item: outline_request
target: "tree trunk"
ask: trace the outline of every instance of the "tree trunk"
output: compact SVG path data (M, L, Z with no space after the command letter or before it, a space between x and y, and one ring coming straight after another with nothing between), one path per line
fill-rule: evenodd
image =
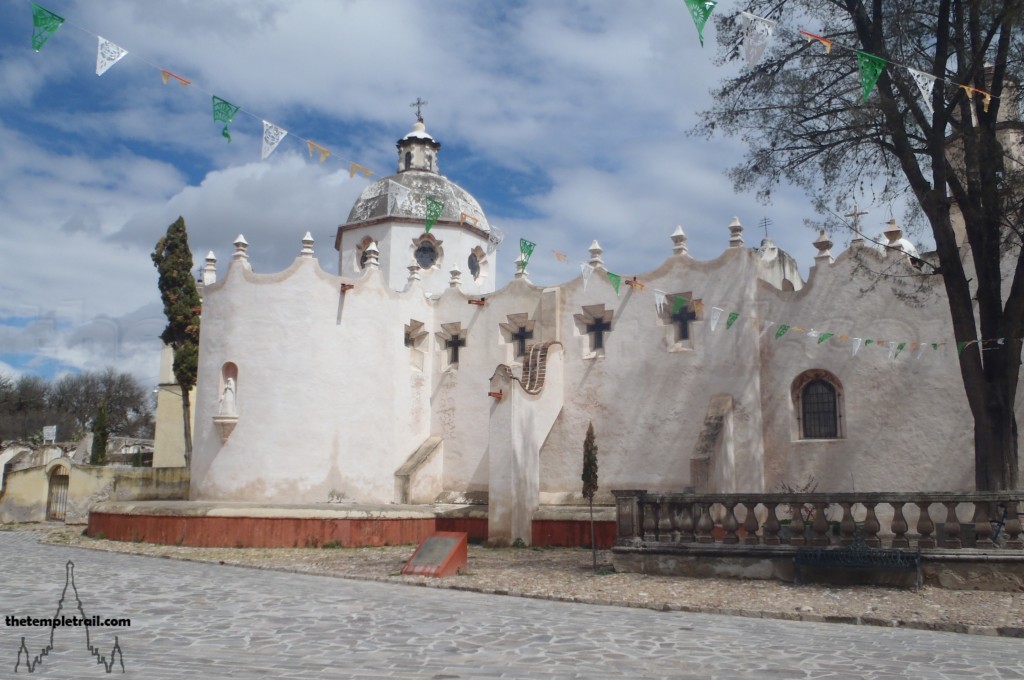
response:
M589 498L590 516L590 520L591 540L593 563L593 569L596 574L597 571L597 550L595 536L595 527L593 511L593 498Z
M986 391L987 401L983 408L976 414L974 432L975 454L975 484L978 491L1016 490L1019 486L1019 465L1017 431L1017 424L1012 402L1008 403L1000 397L1001 385L988 385Z
M189 469L192 455L192 440L190 410L190 398L189 394L190 390L186 389L182 386L179 386L182 392L182 397L184 437L185 450L184 457L185 467Z

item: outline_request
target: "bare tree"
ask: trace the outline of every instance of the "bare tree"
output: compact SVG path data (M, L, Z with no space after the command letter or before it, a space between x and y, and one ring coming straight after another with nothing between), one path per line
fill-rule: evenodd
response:
M942 277L958 348L960 373L974 421L975 481L977 490L1013 489L1019 485L1017 426L1014 410L1020 370L1022 323L1024 319L1024 260L1021 247L1024 186L1021 159L1012 152L1024 133L1018 111L1020 74L1024 68L1024 0L753 0L745 7L750 14L778 21L771 46L759 62L721 83L698 131L738 136L749 146L745 159L730 172L738 189L756 188L765 200L783 180L805 189L823 214L858 190L873 189L884 203L903 194L934 237L937 263L922 274ZM736 15L717 19L722 61L740 58L746 29ZM885 61L874 87L862 81L856 49ZM807 28L831 41L831 51L797 33L796 28ZM934 88L927 98L908 66L924 74L921 82ZM956 222L963 224L963 237L957 241Z

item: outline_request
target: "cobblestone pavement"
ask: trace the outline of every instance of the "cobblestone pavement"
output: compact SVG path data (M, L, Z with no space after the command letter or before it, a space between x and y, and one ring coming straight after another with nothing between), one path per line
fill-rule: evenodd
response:
M213 563L189 562L37 544L38 532L0 532L0 565L3 582L0 601L3 616L52 616L64 590L66 563L73 560L76 591L87 616L131 617L131 628L91 628L91 642L107 655L117 634L128 678L427 678L432 679L481 678L1024 678L1024 642L1016 639L876 627L833 625L567 603L243 568ZM0 631L0 677L73 678L109 677L86 650L81 627L57 629L53 649L32 674L14 671L22 636L33 655L49 642L49 629L11 627L5 622ZM71 589L64 602L65 614L78 608Z

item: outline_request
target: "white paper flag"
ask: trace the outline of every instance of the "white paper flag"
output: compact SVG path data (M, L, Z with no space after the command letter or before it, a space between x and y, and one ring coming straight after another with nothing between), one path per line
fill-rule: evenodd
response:
M493 253L500 245L504 241L505 233L497 227L491 226L488 236L488 243L487 250L488 254Z
M923 103L927 108L930 114L934 114L934 110L932 104L932 99L934 87L936 79L934 76L922 72L908 67L908 70L921 91Z
M711 331L714 332L717 324L724 310L716 307L712 307L711 311L710 326Z
M855 337L851 338L852 348L852 356L855 356L861 345L863 339Z
M265 160L276 148L280 142L289 132L263 119L263 138L262 145L261 160Z
M774 321L765 321L760 333L760 337L764 337L764 336L775 323Z
M657 312L659 316L663 314L664 302L665 304L667 293L661 290L655 289L654 292L655 304Z
M585 293L589 279L595 268L591 265L587 263L580 264L583 281L583 289Z
M915 360L920 360L928 346L928 343L921 343L921 344L915 356Z
M97 76L101 75L127 54L127 51L115 44L103 38L98 36L98 45L96 69Z
M389 214L394 214L398 207L405 203L410 194L410 189L389 179L388 198L388 210Z
M895 341L890 341L888 344L889 353L888 360L895 360L897 353L897 347L898 343Z
M743 42L745 57L750 67L754 69L761 58L773 34L776 22L745 12L741 11L739 17L744 27L743 36Z

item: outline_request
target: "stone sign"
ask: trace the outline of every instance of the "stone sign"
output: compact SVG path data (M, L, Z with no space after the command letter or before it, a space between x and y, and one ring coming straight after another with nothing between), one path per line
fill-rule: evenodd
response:
M468 541L466 532L436 532L425 540L417 549L413 555L402 569L402 575L420 575L441 577L454 575L466 571L468 552Z

